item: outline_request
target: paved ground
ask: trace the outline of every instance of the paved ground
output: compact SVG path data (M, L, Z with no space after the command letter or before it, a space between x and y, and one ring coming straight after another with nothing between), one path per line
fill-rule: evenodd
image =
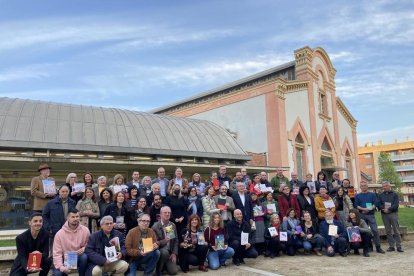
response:
M310 256L299 255L294 257L289 257L284 255L278 258L272 259L261 257L254 260L250 260L246 259L246 264L239 267L232 265L222 268L216 271L210 271L206 273L199 272L195 266L188 274L180 273L178 275L196 276L194 275L217 276L229 276L233 275L242 276L248 276L265 275L269 276L288 275L324 275L328 276L345 275L385 275L389 276L410 275L414 275L414 241L406 241L403 245L405 252L401 253L394 252L383 254L372 253L370 258L359 256L350 255L346 258L339 256L331 258L324 256L319 257L314 255ZM0 262L0 275L9 275L10 262ZM387 248L386 244L383 244L383 248Z

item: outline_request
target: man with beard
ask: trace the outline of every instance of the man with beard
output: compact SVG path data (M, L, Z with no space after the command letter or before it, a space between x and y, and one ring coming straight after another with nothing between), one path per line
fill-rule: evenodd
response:
M53 249L53 253L54 275L57 276L70 274L72 272L70 268L66 267L64 263L65 255L70 251L76 252L77 256L77 269L80 276L85 276L88 258L84 251L90 235L89 229L86 227L80 224L80 219L78 210L74 209L69 209L67 217L67 221L57 233L54 240Z
M153 199L153 203L151 207L149 208L150 216L151 220L150 227L157 222L159 222L161 218L160 215L160 211L163 206L164 206L162 203L162 199L161 195L155 194Z
M224 224L227 225L228 222L232 220L232 213L235 209L233 198L229 196L227 196L227 186L225 185L221 185L219 191L219 195L214 196L213 198L215 202L217 207L221 210L221 214L223 219Z
M34 273L39 272L39 276L47 276L51 266L52 262L51 258L49 256L49 236L47 232L42 228L43 224L43 221L41 213L34 213L30 216L29 223L30 228L21 234L16 237L16 242L17 256L10 271L10 275L19 276L25 276L30 273ZM40 269L32 268L28 268L28 258L30 253L37 253L42 254L41 260Z

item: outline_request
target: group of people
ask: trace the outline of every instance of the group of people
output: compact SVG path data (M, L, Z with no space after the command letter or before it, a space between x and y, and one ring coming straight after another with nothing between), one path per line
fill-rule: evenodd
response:
M334 256L337 252L345 258L352 249L357 256L362 248L364 257L369 257L373 240L377 253L383 253L374 214L376 210L380 211L385 225L389 247L387 251L403 252L401 244L398 221L398 195L392 191L389 182L383 182L383 192L379 196L369 191L366 183L360 182L360 192L356 193L348 179L339 180L339 172L334 172L330 182L324 172L318 172L315 182L309 173L305 182L300 181L293 171L290 181L281 170L268 182L266 171L249 177L244 167L232 177L228 176L226 166L220 166L218 172L212 172L209 181L203 182L199 173L193 174L190 182L183 175L182 168L176 168L173 179L166 179L164 168L160 167L154 180L147 176L141 179L138 170L131 173L132 180L127 183L121 174L114 175L113 184L108 186L106 176L99 176L95 184L92 173L83 174L83 184L79 185L76 173L69 173L64 184L54 193L44 187L46 181L54 181L50 176L51 168L46 164L39 164L40 175L32 179L33 212L29 219L29 229L16 238L18 255L11 270L11 275L24 275L38 271L40 276L47 275L52 266L54 275L67 275L72 272L67 263L68 252L76 252L77 260L76 269L80 275L101 275L106 272L115 275L136 275L138 270L143 270L145 275L177 274L179 267L184 274L194 265L202 272L226 266L229 258L237 266L243 264L245 258L255 258L260 255L271 258L278 257L282 252L292 257L301 249L307 254ZM40 253L42 259L40 268L29 268L27 262L29 253ZM350 229L357 229L360 237L356 239L348 234Z

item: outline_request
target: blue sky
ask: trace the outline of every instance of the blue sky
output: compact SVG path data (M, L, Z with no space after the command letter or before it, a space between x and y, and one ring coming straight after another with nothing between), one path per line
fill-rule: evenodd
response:
M359 144L380 139L391 143L394 139L405 140L407 135L414 140L414 5L412 1L223 1L73 1L40 1L0 0L0 96L99 106L115 107L145 111L182 99L294 59L293 51L304 46L322 47L328 52L337 71L336 79L337 93L357 119Z

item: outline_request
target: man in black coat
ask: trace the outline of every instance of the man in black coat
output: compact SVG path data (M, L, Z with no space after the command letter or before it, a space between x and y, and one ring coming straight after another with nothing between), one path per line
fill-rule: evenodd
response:
M253 222L253 208L250 195L246 190L244 186L244 183L240 181L236 183L236 187L237 191L233 193L232 197L236 209L239 209L242 213L244 220L250 223L251 225Z
M43 219L41 213L33 213L29 219L29 224L30 228L21 234L16 237L17 256L10 271L10 275L17 276L24 276L30 273L34 273L39 272L39 276L47 276L53 260L49 256L49 234L42 228L43 224ZM40 266L40 269L28 268L28 258L30 253L38 253L42 254Z

